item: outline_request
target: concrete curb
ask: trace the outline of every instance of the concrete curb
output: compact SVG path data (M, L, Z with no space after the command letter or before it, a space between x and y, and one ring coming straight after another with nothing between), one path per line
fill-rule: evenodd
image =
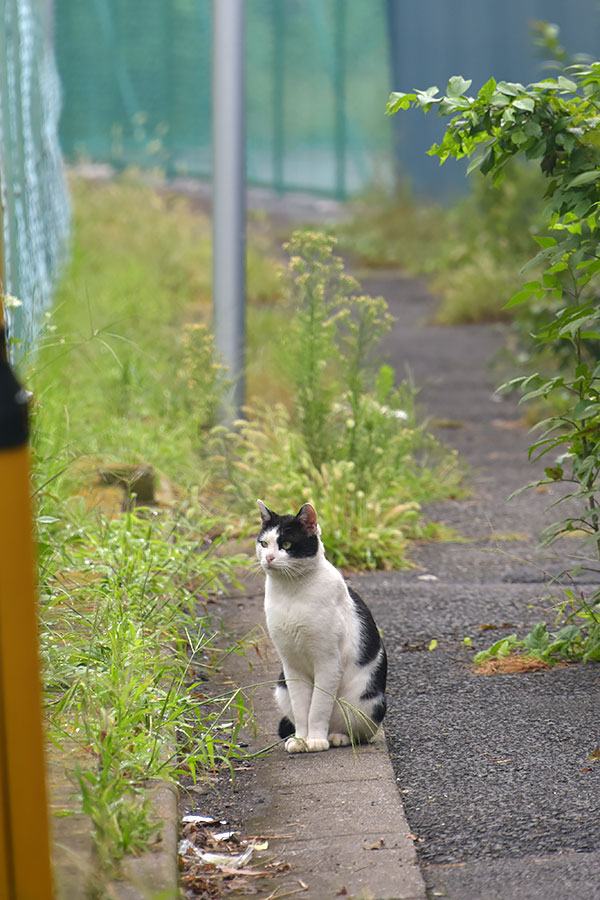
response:
M365 747L333 749L325 753L290 755L280 746L254 762L250 804L244 824L247 833L269 835L270 848L293 867L288 880L290 890L302 883L308 887L301 895L306 900L326 900L340 896L364 900L425 900L426 891L390 761L384 733L380 733L372 744ZM253 666L252 683L248 688L253 701L258 734L249 737L250 749L255 751L272 743L276 736L278 716L272 696L271 683L277 678L280 666L266 636L260 663ZM227 625L234 619L236 636L248 632L263 622L262 592L233 598L221 610ZM230 673L238 685L249 684L248 662L231 658Z
M177 855L178 825L178 794L174 785L157 780L148 782L147 796L159 825L151 850L138 857L128 856L121 863L122 877L105 885L98 869L94 846L92 822L87 816L77 813L64 817L52 817L53 859L53 872L56 900L85 900L100 893L109 900L154 900L157 896L162 900L175 900L179 897ZM48 766L51 809L69 809L73 804L74 789L66 774L64 754L53 750L49 756Z
M161 823L153 849L139 857L126 856L122 864L122 879L111 883L108 887L106 893L111 900L151 900L157 896L162 900L176 900L180 896L178 886L177 846L178 834L178 794L174 785L157 780L149 786L148 799L154 810L156 817Z

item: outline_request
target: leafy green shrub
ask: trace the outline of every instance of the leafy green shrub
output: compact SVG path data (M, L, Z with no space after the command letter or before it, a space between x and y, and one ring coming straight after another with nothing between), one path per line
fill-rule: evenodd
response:
M475 155L469 167L501 183L508 162L519 156L538 161L546 182L546 235L536 237L540 250L525 269L537 273L506 305L510 308L534 301L539 322L533 341L539 349L549 348L561 357L561 374L539 372L510 380L507 387L522 389L522 401L559 396L560 412L539 423L540 437L530 446L530 458L548 460L542 484L563 483L566 488L558 501L572 500L576 509L545 531L546 542L568 534L586 534L597 564L600 553L600 375L598 344L600 337L600 157L597 110L600 99L600 62L571 66L565 74L526 86L489 79L475 98L465 95L471 83L460 76L451 77L445 97L436 89L391 95L387 110L391 113L417 105L426 111L436 106L440 114L451 117L442 142L429 150L443 160ZM580 653L583 659L596 659L599 592L594 592L589 600L575 599L575 613L586 620L583 626L567 625L547 646L566 641L563 651L580 644L588 648ZM535 640L546 641L546 632L540 625ZM564 401L565 392L571 399L567 406Z

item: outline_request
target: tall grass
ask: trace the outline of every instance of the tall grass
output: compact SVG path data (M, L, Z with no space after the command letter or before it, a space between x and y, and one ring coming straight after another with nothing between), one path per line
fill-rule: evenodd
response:
M186 202L163 197L127 178L111 185L74 184L75 214L73 257L25 376L33 392L33 455L40 571L41 635L50 740L72 750L68 770L80 797L81 809L92 817L99 858L108 869L126 852L137 852L154 828L141 788L148 777L178 778L184 773L199 777L229 763L241 752L235 738L248 709L240 693L218 698L209 681L218 657L215 644L221 630L206 612L207 597L231 584L245 559L224 546L225 523L212 515L203 488L209 476L202 464L204 433L213 425L225 380L206 326L210 307L210 231L207 218L193 212ZM102 487L98 470L142 463L152 465L168 491L160 505L135 510L122 487ZM261 295L274 284L273 265L261 259L254 267L267 273L261 283Z
M169 477L195 483L203 481L197 456L204 429L213 424L220 384L209 333L198 326L211 327L211 257L210 220L192 209L186 199L163 196L128 177L108 184L73 183L75 220L72 262L61 283L51 318L47 320L30 380L35 391L37 408L36 425L40 440L50 441L77 454L129 462L144 460L169 473ZM249 298L273 299L279 290L276 269L263 244L249 246Z

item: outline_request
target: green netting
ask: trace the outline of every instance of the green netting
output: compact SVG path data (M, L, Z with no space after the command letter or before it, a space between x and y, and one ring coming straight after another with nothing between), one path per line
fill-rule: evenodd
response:
M53 286L63 255L69 227L69 206L58 141L59 87L52 53L47 40L48 23L43 19L40 3L32 0L0 0L3 26L0 30L0 179L2 206L3 291L18 298L22 304L19 308L8 308L11 356L18 356L34 341L44 312L50 301Z
M249 183L285 190L310 190L341 196L390 171L391 128L382 112L389 85L384 3L355 0L250 0L246 4L247 102L247 169ZM61 137L64 152L71 160L88 159L117 165L156 165L170 176L211 176L211 0L88 0L84 3L56 3L56 48L64 95Z

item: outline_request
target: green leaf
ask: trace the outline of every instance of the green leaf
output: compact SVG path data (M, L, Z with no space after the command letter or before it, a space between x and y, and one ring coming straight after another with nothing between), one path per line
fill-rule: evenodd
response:
M416 101L416 94L412 93L392 92L389 97L386 109L386 114L391 115L400 110L404 110L408 109L413 101Z
M475 170L480 168L482 164L485 157L483 154L479 154L471 160L467 168L466 173L468 175Z
M523 129L518 129L518 130L511 132L511 137L514 144L519 148L520 148L530 140L525 133Z
M558 80L558 87L566 91L573 92L577 92L577 84L573 81L569 79L562 75L559 75Z
M535 108L535 103L533 99L529 97L519 97L518 99L514 100L512 105L518 109L532 112Z
M534 235L534 239L538 244L541 248L556 247L557 243L556 239L550 236L542 236Z
M596 401L592 401L584 399L578 402L572 414L572 416L575 421L580 421L592 417L596 417L600 411L600 403Z
M537 90L545 90L554 89L557 87L557 83L555 79L549 78L548 79L530 84L528 87Z
M574 187L591 183L600 180L600 169L594 169L584 172L583 172L573 178L569 183L569 187Z
M503 93L498 90L496 90L490 99L490 104L497 107L503 107L508 105L509 101L507 97Z
M453 98L461 97L470 87L473 81L464 79L462 76L452 76L449 80L447 90L448 97Z
M558 259L563 252L562 248L549 246L541 250L521 268L521 273L524 274L534 268L540 263L553 257Z
M395 378L395 371L393 367L387 364L384 364L379 368L376 385L376 391L379 404L385 404L387 401L392 390L393 390Z
M512 634L504 638L502 638L487 649L479 652L474 656L473 661L475 665L480 665L489 659L494 656L501 658L507 657L510 653L512 649L523 647L523 641L518 641L517 634Z
M526 302L532 295L536 295L540 293L542 289L539 282L528 282L522 289L512 296L510 300L503 306L503 309L508 309Z
M546 623L542 622L535 626L529 634L524 638L524 646L527 651L532 652L540 652L545 650L548 646L550 642L550 637L547 632Z
M519 92L524 90L523 85L516 83L511 83L503 81L499 81L497 85L497 91L504 95L513 96L518 96Z
M530 137L534 137L539 138L542 134L542 129L540 124L536 120L532 118L528 118L525 122L523 127L526 134Z
M478 95L478 99L482 101L486 106L490 99L496 90L497 85L495 79L492 77L484 84L480 90Z

